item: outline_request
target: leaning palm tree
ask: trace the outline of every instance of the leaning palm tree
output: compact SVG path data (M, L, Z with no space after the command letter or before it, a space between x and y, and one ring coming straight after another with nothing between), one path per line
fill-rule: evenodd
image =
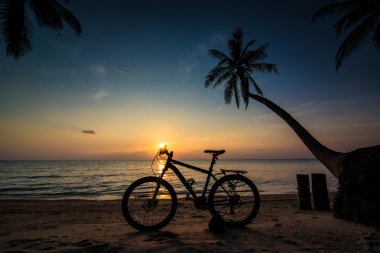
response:
M209 54L219 60L216 66L209 71L204 84L206 88L210 87L214 88L222 84L225 84L224 98L226 103L230 104L234 96L238 108L240 104L240 97L242 97L247 108L250 98L265 105L285 121L293 130L312 153L333 175L339 179L340 185L340 190L335 200L335 211L338 216L360 222L380 225L380 197L380 184L378 184L378 178L380 178L380 170L376 167L380 167L380 146L360 149L347 153L343 153L332 150L323 145L317 140L297 121L288 113L280 107L268 99L264 97L262 91L252 76L255 72L273 72L277 73L276 65L260 62L267 57L266 49L268 48L268 43L253 50L249 49L254 45L255 41L251 41L244 45L243 40L243 32L239 27L232 35L228 42L230 53L229 55L214 49L209 49ZM250 92L252 86L255 93Z
M6 48L7 55L18 59L32 49L32 23L29 16L29 12L33 13L39 25L47 27L59 32L63 29L63 23L66 22L74 31L78 35L80 35L82 30L79 22L73 14L64 6L55 0L0 0L0 29Z
M343 41L338 50L335 58L336 66L336 71L340 68L344 60L349 57L352 53L364 43L370 39L379 50L380 48L380 0L342 0L342 1L331 3L317 10L312 18L313 23L318 18L329 15L342 15L335 25L335 29L337 37L348 31L347 37Z

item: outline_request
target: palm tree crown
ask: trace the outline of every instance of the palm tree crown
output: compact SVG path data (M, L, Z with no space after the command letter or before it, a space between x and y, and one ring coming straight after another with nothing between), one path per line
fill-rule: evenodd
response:
M240 96L242 97L247 108L249 102L250 86L253 86L257 94L261 96L264 95L257 83L252 77L252 73L256 71L261 72L278 72L275 64L262 63L261 60L265 59L267 56L266 50L269 45L268 43L261 46L254 50L249 49L254 45L255 40L251 40L245 46L243 42L243 31L238 27L233 33L231 38L229 39L228 44L230 51L230 56L218 50L212 49L208 50L209 55L213 56L219 60L216 66L210 70L206 78L205 85L206 88L210 87L214 88L225 82L224 97L226 104L230 104L233 96L235 97L236 104L239 109L240 103Z
M337 36L340 36L341 34L350 30L350 32L344 40L338 50L335 58L336 66L336 71L340 68L344 60L348 57L359 47L366 41L371 40L379 50L380 48L380 0L345 0L337 2L325 6L317 10L312 18L313 23L318 18L328 15L336 15L334 14L342 15L335 25L335 29Z
M79 22L71 12L61 4L55 0L0 0L0 30L6 46L7 56L11 56L17 59L32 49L32 24L27 11L31 11L34 15L39 25L47 27L57 31L63 30L63 22L66 22L74 31L78 35L80 35L82 30ZM68 0L65 1L67 4Z

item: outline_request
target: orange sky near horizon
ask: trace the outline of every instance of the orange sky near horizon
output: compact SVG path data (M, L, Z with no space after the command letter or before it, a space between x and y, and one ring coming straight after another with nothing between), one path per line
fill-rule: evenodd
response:
M75 122L79 125L89 124L95 133L84 133L80 127L70 126L61 123L41 119L16 119L0 120L0 126L3 135L0 150L2 155L0 159L65 160L144 160L153 158L161 143L167 144L169 150L175 151L175 157L179 159L209 159L208 155L203 153L203 149L226 149L225 159L241 158L248 159L273 159L314 158L295 134L281 119L259 104L255 105L254 109L242 110L237 110L233 107L224 105L199 111L188 110L184 116L180 107L168 109L166 114L153 115L153 114L140 115L132 109L105 111L103 115L99 110L87 110L82 118L78 116L61 120ZM309 123L305 125L321 142L332 148L338 149L343 148L349 149L362 140L368 141L372 136L365 136L365 132L356 139L351 137L349 143L345 142L345 136L350 135L355 129L342 125L318 125L318 120L312 118L313 114L306 117L301 115L300 119L308 119ZM70 114L61 111L60 116Z
M6 56L4 43L0 43L2 47L0 77L0 160L130 160L153 159L160 143L165 142L178 159L209 159L209 155L203 153L203 149L225 149L222 159L282 159L314 158L310 152L291 129L276 115L260 103L251 100L248 108L237 109L234 99L229 106L224 102L224 84L212 90L204 88L205 77L218 61L208 54L208 49L216 49L229 54L228 40L237 26L244 30L244 42L255 40L252 50L270 42L264 62L276 64L280 74L254 72L253 77L266 97L290 113L323 144L332 149L343 152L380 143L380 119L379 50L371 43L366 43L346 60L339 71L335 70L334 56L342 40L334 35L334 21L328 19L310 23L313 13L321 7L321 1L247 1L233 0L217 1L111 1L93 0L90 5L85 1L70 1L68 7L80 21L84 31L78 38L66 23L59 37L54 30L41 28L31 14L33 29L33 50L17 60Z

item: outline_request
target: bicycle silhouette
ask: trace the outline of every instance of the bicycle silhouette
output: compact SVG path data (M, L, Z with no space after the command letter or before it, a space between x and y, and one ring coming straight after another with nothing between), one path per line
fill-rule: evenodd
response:
M249 179L243 175L247 171L239 170L228 170L220 169L219 173L213 173L213 167L217 160L219 155L225 153L225 150L205 150L204 152L213 155L209 169L207 170L191 165L173 159L173 151L169 152L166 146L159 150L154 159L158 157L164 160L167 155L164 167L158 177L154 176L150 176L141 178L132 183L126 190L123 196L122 203L122 212L125 219L131 226L138 230L160 229L167 225L173 218L177 209L177 196L175 191L171 184L164 179L165 174L170 168L187 190L187 194L186 199L193 201L196 208L210 211L212 215L223 220L227 226L244 226L251 222L257 215L260 205L260 198L259 193L254 183ZM192 186L195 180L191 179L186 179L175 165L177 165L206 174L207 176L201 196L199 196L195 193ZM215 180L207 196L208 188L211 177ZM218 179L216 175L224 175Z

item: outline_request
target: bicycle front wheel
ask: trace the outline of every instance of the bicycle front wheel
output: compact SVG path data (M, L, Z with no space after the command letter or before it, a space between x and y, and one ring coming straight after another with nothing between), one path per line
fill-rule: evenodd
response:
M156 196L154 196L159 180L157 177L146 177L139 179L130 185L125 192L122 201L122 212L125 219L131 226L138 230L142 230L159 229L167 225L171 221L175 214L177 207L177 199L176 194L172 186L166 181L162 179L160 181L160 186Z
M246 177L236 174L231 175L227 175L216 181L210 190L209 201L208 199L211 214L220 218L225 221L227 226L244 226L251 222L257 215L260 205L260 198L258 190L252 181Z

